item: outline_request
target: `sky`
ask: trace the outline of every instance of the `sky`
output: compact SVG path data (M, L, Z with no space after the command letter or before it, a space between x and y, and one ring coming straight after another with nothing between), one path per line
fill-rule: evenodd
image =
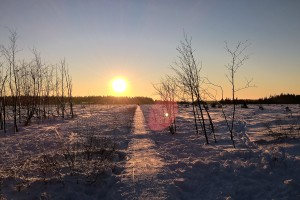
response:
M170 67L174 62L178 55L176 48L183 39L183 32L187 33L192 39L192 44L196 60L202 63L202 76L209 78L211 82L223 86L225 98L230 96L230 85L226 77L227 72L225 66L230 60L228 53L224 50L226 40L233 49L237 42L248 40L251 45L246 49L250 57L237 74L237 87L242 87L246 79L252 79L256 87L245 89L236 94L238 98L256 98L283 93L291 93L300 94L300 11L300 0L199 0L163 0L159 1L127 0L109 0L105 1L97 0L0 0L0 44L8 44L9 29L16 30L18 37L18 46L22 51L18 52L17 59L31 60L33 56L30 49L35 48L40 52L44 62L48 64L54 64L59 63L61 59L66 59L73 82L73 95L116 95L111 88L112 80L117 77L123 77L127 82L128 86L124 96L147 96L156 98L152 84L158 83L165 74L172 74Z

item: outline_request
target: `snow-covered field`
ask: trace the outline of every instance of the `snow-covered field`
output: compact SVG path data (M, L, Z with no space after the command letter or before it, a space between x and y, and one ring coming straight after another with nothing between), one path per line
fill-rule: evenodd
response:
M151 118L152 105L107 106L91 105L84 108L77 107L76 111L77 117L69 120L53 119L26 127L22 127L19 133L0 133L0 199L181 199L300 199L300 105L288 105L291 111L285 109L287 105L264 105L263 111L256 105L250 105L248 109L238 108L235 133L236 148L233 148L220 108L209 108L216 128L217 143L213 142L213 135L209 135L210 145L205 144L204 134L197 135L194 127L191 107L179 106L177 121L177 133L172 135L166 130L151 130L147 124L162 123L162 121ZM224 108L230 112L230 105Z

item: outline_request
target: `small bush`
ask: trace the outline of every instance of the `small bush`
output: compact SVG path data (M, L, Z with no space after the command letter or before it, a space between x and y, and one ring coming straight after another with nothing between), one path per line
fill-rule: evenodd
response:
M246 108L247 110L248 106L246 103L245 104L244 102L241 106L241 108Z
M10 170L10 175L14 178L16 189L19 192L25 187L29 186L29 182L30 164L31 161L30 160L26 160L24 161L19 162L21 163L16 163Z
M278 140L286 138L299 138L300 136L300 126L299 122L295 121L287 121L282 119L278 119L271 123L266 123L265 126L268 132L268 135Z
M211 106L212 108L216 108L217 106L217 104L216 103L212 103Z
M62 176L60 172L60 167L58 157L58 155L44 154L39 158L39 169L40 175L46 185L51 179L57 179L61 181L62 183Z

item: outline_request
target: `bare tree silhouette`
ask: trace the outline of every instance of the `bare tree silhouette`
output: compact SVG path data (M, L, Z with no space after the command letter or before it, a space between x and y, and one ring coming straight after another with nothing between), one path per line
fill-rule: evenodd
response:
M249 82L248 79L246 83L243 87L237 87L236 82L236 75L238 70L244 65L245 61L249 59L249 54L245 54L246 49L250 46L249 45L248 41L244 41L246 42L238 42L236 46L233 48L229 47L227 42L225 42L225 49L229 55L230 57L230 62L226 65L224 66L228 69L228 74L226 74L227 79L229 82L231 86L231 93L232 97L233 107L231 114L231 121L227 120L226 115L223 111L226 120L225 120L230 133L230 135L232 142L232 143L235 148L234 135L234 126L236 111L236 94L237 92L250 87L253 87L252 82L252 78Z

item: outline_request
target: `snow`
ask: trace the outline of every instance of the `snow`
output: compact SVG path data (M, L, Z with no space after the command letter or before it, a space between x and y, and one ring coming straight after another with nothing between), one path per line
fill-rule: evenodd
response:
M153 105L142 105L112 106L90 105L85 108L76 107L77 118L67 120L53 119L33 124L27 127L22 127L19 133L0 133L0 198L7 199L300 199L300 105L264 105L264 109L259 109L259 105L249 105L248 109L237 108L237 118L234 138L237 148L233 148L220 108L209 108L216 130L217 143L214 142L212 133L208 136L211 144L207 145L203 134L196 134L192 116L192 108L178 106L178 113L176 117L177 133L172 135L165 129L152 129L148 127L160 127L163 121L153 119ZM46 155L50 158L60 158L68 147L81 142L91 134L106 140L107 146L115 144L116 148L111 159L105 160L105 166L94 183L90 183L88 178L93 178L95 171L93 163L85 160L76 164L83 169L78 170L78 175L72 175L66 165L58 165L62 167L47 173L47 179L46 184L41 173L42 165L37 165L38 161ZM224 111L229 113L232 106L225 106ZM287 106L291 111L285 110Z
M134 199L138 198L145 199L155 199L166 198L164 191L164 184L159 181L156 176L160 171L164 163L161 159L157 154L156 150L156 146L153 140L151 139L145 126L145 121L143 113L139 106L137 107L134 118L133 131L133 137L128 146L128 160L125 166L125 172L122 177L121 182L125 185L120 192L129 199Z

